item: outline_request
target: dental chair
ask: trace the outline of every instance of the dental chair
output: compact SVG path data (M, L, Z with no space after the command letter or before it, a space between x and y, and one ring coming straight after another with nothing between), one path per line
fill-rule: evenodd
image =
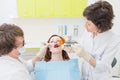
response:
M111 65L112 67L112 68L116 65L117 61L117 60L118 59L114 58Z
M116 65L117 61L117 60L118 59L114 58L111 65L112 67L112 68ZM120 78L120 76L111 76L114 78Z

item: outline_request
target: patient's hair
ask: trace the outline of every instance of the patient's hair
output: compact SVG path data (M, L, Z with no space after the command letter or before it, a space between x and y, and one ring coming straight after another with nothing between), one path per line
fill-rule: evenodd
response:
M51 59L51 53L49 47L48 47L46 51L46 53L44 59L46 62L50 61ZM63 60L69 60L70 59L66 51L64 50L62 50L62 54ZM65 41L65 39L58 35L52 35L48 40L47 42L49 43L51 38L56 36L61 38L64 43Z

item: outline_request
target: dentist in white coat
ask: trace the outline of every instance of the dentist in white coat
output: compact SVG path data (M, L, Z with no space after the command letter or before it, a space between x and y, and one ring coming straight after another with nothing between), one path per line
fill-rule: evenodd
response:
M16 25L12 24L3 24L1 25L0 26L0 80L32 80L31 75L30 77L30 72L34 70L33 69L34 60L33 60L29 63L28 63L21 58L19 57L20 53L24 52L24 34L21 28Z
M85 24L86 31L82 38L81 39L81 43L80 41L81 46L77 46L77 47L73 45L72 47L73 47L76 52L76 54L84 59L83 63L82 64L82 76L83 80L110 80L111 78L111 64L119 47L120 43L120 41L116 35L112 32L109 30L111 29L113 25L112 20L114 17L112 6L111 4L106 1L99 1L89 6L84 10L83 15L84 16L86 21Z

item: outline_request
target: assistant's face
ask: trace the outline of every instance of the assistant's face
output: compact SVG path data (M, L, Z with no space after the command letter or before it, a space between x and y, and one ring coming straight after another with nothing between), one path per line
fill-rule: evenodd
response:
M91 21L85 18L85 27L88 32L92 32L93 33L98 31L98 29L96 25Z

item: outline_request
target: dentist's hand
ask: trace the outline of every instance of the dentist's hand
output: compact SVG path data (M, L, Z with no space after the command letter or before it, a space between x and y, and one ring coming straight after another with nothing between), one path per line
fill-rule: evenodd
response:
M48 47L51 47L51 44L49 43L42 43L42 45L40 51L35 55L38 56L41 60L45 55L46 51Z
M41 59L42 59L46 52L47 48L47 46L43 46L40 50L36 55L37 56Z
M43 42L39 52L32 58L32 62L33 66L35 66L35 62L38 61L42 60L44 57L47 49L49 45L47 44L43 44Z
M85 51L84 48L83 48L80 46L76 45L72 45L72 49L74 50L75 54L76 54L80 57L84 58L85 60L89 62L89 61L91 57L91 55L87 54L89 53Z

